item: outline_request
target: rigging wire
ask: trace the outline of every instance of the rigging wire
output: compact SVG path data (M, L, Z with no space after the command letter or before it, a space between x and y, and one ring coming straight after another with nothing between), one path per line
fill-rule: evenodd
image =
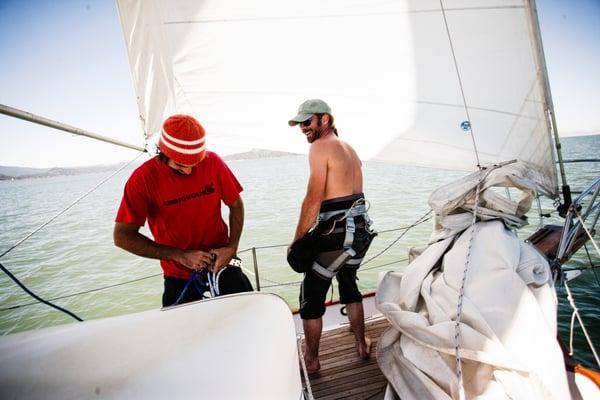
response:
M587 247L587 244L584 244L584 248L587 256L597 284L600 288L600 281L596 272L596 268L599 266L595 266L590 254L590 253Z
M12 246L1 254L0 258L4 257L7 254L20 245L32 236L48 225L56 219L63 214L100 187L102 185L136 160L144 153L140 152L137 156L126 164L121 167L116 171L112 174L101 181L66 207L48 220L35 229Z
M400 230L404 231L393 241L388 246L371 258L361 264L361 271L365 271L399 263L407 260L406 258L388 263L367 268L362 268L366 264L382 255L394 245L411 229L429 220L432 217L428 217L432 211L430 210L419 218L412 224L404 227L385 230L378 233L385 233ZM298 285L302 281L281 283L263 277L263 279L273 284L274 285L263 286L263 288L270 288L280 286L285 286ZM280 247L287 247L287 245L270 245L272 246L267 246L248 248L238 252L238 254L254 249L264 249ZM247 269L242 266L242 269L253 276L257 276L254 272Z
M403 258L401 259L383 264L378 265L367 268L365 268L358 271L361 272L362 272L384 267L396 264L403 262L408 261L408 258Z
M388 263L367 268L362 268L366 264L380 256L394 245L412 228L430 219L431 218L425 218L432 212L430 210L410 225L398 228L389 229L378 232L379 233L387 233L401 230L405 231L397 237L391 244L365 262L361 263L361 269L359 272L366 271L402 262L408 260L405 258ZM288 282L282 283L263 277L265 281L272 283L272 285L263 286L263 288L271 288L281 286L288 286L299 285L301 281ZM280 245L273 245L253 247L244 249L237 252L240 254L255 249L265 249L281 247L287 247L287 244L282 244ZM242 266L242 269L253 276L257 276L255 273Z
M255 246L251 247L238 251L238 254L247 252L253 249L259 250L260 249L268 249L282 247L288 247L290 244L275 244L277 245ZM387 229L378 231L379 234L411 229L413 227L421 223L422 222L417 222L410 225ZM364 266L364 263L360 264ZM421 220L419 218L417 221ZM424 222L427 220L423 221Z
M597 364L600 368L600 359L587 330L580 315L569 287L565 278L564 281L564 286L567 292L567 298L573 310L571 318L570 339L570 349L569 354L573 356L573 341L574 321L576 317L591 350Z
M468 129L470 132L471 137L477 162L477 167L481 169L481 165L478 151L474 135L472 124L470 122L471 120L467 103L463 84L462 79L458 65L452 39L447 21L445 9L442 0L440 0L440 5L445 27L447 34L454 64L460 88L461 95L467 119L468 122L469 120Z
M600 249L594 238L586 226L585 227L584 221L579 213L576 208L572 208L579 221L581 225L580 225L588 236L590 240L598 255L600 255Z
M48 301L55 301L92 293L133 283L164 275L161 273L158 273L142 277L135 279L101 287L69 294L48 299ZM262 276L262 279L273 284L269 285L261 286L263 289L287 286L297 286L301 284L301 281L283 282L278 282ZM384 267L408 261L408 258L403 258L386 263L373 266L359 270L359 273ZM31 306L38 304L38 302L29 302L31 303L18 304L4 308L0 308L0 312L4 312ZM244 271L253 275L254 275L254 272L242 267Z
M115 172L104 179L61 211L12 246L0 255L0 259L17 247L67 211L93 192L102 185L136 160L144 153L140 152L135 158L121 167ZM70 311L54 304L49 301L45 300L37 295L29 289L14 275L7 269L4 265L0 264L0 269L23 290L32 297L40 302L58 310L70 316L78 321L83 321L82 319Z
M238 251L238 254L250 251L253 249L265 249L281 247L286 247L289 245L287 244L279 244L275 245L259 246L247 248L240 251Z
M388 250L396 243L412 228L430 219L429 215L432 211L430 209L429 211L419 218L418 218L416 222L405 228L403 233L398 236L393 242L377 254L361 264L362 267L374 259L378 257Z
M278 282L268 278L262 277L261 279L274 284L270 285L262 286L260 287L264 289L284 286L295 286L300 285L302 281L284 282ZM359 273L384 267L396 264L403 262L408 261L408 258L402 258L397 260L386 263L373 266L366 268L362 268L358 271ZM242 267L243 270L252 275L255 276L254 272ZM7 310L8 309L0 309L0 312ZM26 305L31 305L30 303Z
M48 301L55 301L87 294L121 286L160 276L162 276L162 273L158 273L147 276L135 279L114 284L92 289L69 294L48 299ZM8 311L20 308L31 306L38 304L37 302L33 302L29 303L25 303L3 308L0 309L0 312Z
M280 283L275 282L277 281L272 281L265 278L262 278L270 282L274 283L273 285L269 285L261 286L262 289L279 287L286 286L297 286L301 284L303 282L301 281L288 282Z
M163 274L159 273L135 279L101 287L79 292L57 297L48 300L53 301L87 294L132 283L162 275ZM387 233L401 230L405 231L383 250L368 260L369 262L380 256L398 242L407 231L431 218L421 220L431 212L430 211L410 225L397 228L383 230L378 233ZM286 286L297 286L301 284L301 281L284 282L280 282L264 277L261 279L273 284L261 287L265 289ZM407 261L409 258L402 258L397 260L379 265L375 265L367 268L362 268L366 263L362 263L359 273L396 264ZM287 247L286 243L279 245L272 245L247 248L237 252L240 254L255 249L267 249L281 247ZM35 305L37 302L18 304L0 309L0 312L3 312ZM243 266L241 268L247 273L255 277L255 272L248 269Z

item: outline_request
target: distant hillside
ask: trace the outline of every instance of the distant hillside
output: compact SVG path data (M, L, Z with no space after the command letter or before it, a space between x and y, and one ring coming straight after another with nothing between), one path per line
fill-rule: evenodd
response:
M35 178L40 178L57 176L72 175L110 171L114 171L123 165L123 163L117 164L65 168L61 167L47 168L36 168L7 166L0 166L0 180L26 179Z
M243 160L252 159L271 158L288 156L295 155L300 155L297 153L292 153L288 152L276 151L261 149L253 149L249 151L241 153L231 154L223 157L224 160Z
M36 168L9 166L0 166L0 180L26 179L52 177L56 176L73 175L110 171L114 171L121 167L124 163L119 164L78 167L64 168L66 167L40 168ZM299 154L293 153L260 149L253 149L247 152L228 155L223 157L224 160L242 160L281 157Z
M50 169L32 168L25 167L5 166L0 166L0 175L2 175L4 179L8 178L9 179L13 177L17 178L23 176L31 175L42 174L48 171Z

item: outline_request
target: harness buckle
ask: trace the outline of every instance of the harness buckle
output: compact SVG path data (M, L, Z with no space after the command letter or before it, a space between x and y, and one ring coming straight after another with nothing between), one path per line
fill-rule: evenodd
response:
M351 233L355 233L356 229L356 228L353 217L349 216L346 220L346 232Z

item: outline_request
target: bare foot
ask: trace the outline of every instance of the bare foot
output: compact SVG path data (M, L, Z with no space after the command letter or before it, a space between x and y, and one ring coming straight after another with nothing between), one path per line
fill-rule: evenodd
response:
M367 336L365 336L365 346L364 346L360 343L357 342L357 350L361 359L366 360L370 359L370 355L372 344L372 340Z
M311 374L318 372L320 369L320 363L318 358L314 359L310 359L305 356L305 365L308 373Z

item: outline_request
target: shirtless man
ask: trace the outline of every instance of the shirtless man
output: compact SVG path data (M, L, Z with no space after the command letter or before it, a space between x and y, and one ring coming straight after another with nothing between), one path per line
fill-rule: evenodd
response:
M353 148L338 137L330 107L321 99L306 100L299 108L297 115L288 122L290 126L298 125L310 144L309 156L310 172L307 188L294 238L288 250L288 261L296 271L305 272L300 293L300 311L306 340L305 363L309 372L317 372L320 367L318 354L326 296L334 275L339 283L340 302L346 305L349 321L356 340L357 352L362 359L370 358L371 339L364 335L364 315L361 294L356 285L356 273L375 233L371 230L363 193L361 162ZM308 264L305 258L310 254Z

